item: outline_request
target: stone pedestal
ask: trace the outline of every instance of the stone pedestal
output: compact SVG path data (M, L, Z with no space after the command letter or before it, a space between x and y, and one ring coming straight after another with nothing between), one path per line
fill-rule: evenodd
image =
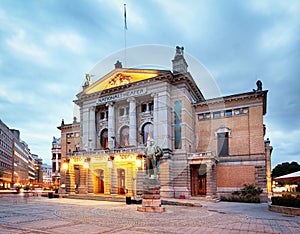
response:
M145 178L143 189L142 201L142 205L137 207L137 210L141 212L164 212L166 208L162 207L161 208L160 189L160 184L158 179L154 178Z

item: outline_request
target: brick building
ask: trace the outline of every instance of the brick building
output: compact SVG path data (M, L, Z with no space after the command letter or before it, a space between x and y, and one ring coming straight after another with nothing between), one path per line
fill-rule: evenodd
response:
M265 126L263 122L263 117L266 113L267 90L263 90L261 82L257 81L257 86L254 91L206 100L187 68L187 64L183 52L183 48L177 47L174 59L172 61L173 67L172 71L166 70L142 69L123 69L120 62L116 62L114 70L92 83L90 74L86 74L86 81L81 92L77 94L75 102L80 108L80 124L76 120L71 124L62 123L60 127L61 133L61 152L64 171L64 185L67 193L92 193L96 194L128 196L139 199L141 194L144 175L144 149L147 142L151 137L163 149L164 155L160 162L160 169L161 197L196 197L201 196L212 198L229 195L234 191L243 187L245 183L251 183L264 189L261 199L266 200L270 182L270 159L272 148L269 143L264 141Z

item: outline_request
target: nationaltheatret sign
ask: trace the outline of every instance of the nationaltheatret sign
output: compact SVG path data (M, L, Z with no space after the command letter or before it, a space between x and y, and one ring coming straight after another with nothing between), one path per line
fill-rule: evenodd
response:
M115 101L132 97L143 95L147 93L147 89L145 87L143 88L135 89L133 90L108 96L99 98L96 103L98 104L102 103L106 103L111 101Z

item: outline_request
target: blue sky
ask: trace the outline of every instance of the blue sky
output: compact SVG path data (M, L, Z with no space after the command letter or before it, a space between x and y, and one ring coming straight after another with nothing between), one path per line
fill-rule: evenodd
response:
M268 99L267 114L264 119L267 129L266 137L269 137L274 148L272 159L272 167L279 163L299 160L300 150L300 107L298 103L300 99L299 85L300 69L300 1L254 0L243 1L197 0L176 1L166 0L139 1L83 0L74 1L64 0L1 0L0 6L0 118L8 127L21 130L21 139L28 143L32 153L38 154L46 163L50 164L52 136L60 137L60 133L57 128L63 117L68 124L72 121L74 110L73 101L85 79L85 75L100 61L112 54L124 48L124 31L123 4L127 3L127 19L128 29L126 33L127 47L151 44L173 47L179 45L185 47L185 51L202 63L212 75L223 96L251 91L255 86L256 79L262 79L263 88L269 90Z

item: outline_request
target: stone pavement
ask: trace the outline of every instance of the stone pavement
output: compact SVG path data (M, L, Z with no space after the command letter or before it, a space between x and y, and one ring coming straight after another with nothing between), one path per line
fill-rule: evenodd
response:
M148 213L136 211L138 205L126 205L125 202L114 202L70 199L66 198L55 198L51 199L44 197L25 197L21 195L1 195L0 200L0 234L17 233L40 233L47 234L52 233L56 234L61 233L83 234L104 233L134 233L138 234L145 233L220 233L224 234L229 233L300 233L300 216L290 216L268 211L267 204L249 204L220 202L218 203L210 203L201 201L202 207L180 206L165 205L166 212L162 213Z

